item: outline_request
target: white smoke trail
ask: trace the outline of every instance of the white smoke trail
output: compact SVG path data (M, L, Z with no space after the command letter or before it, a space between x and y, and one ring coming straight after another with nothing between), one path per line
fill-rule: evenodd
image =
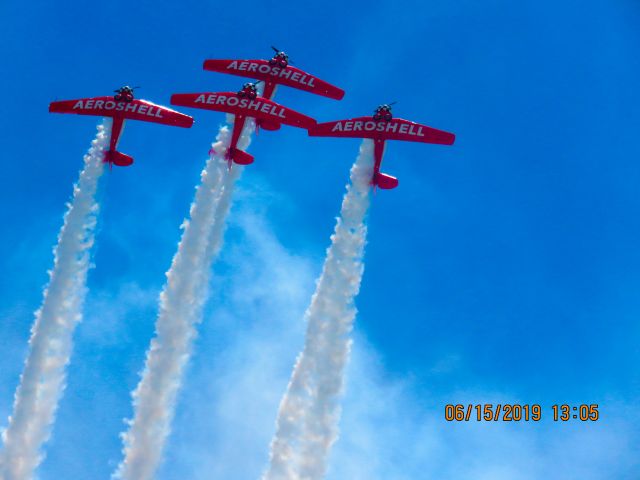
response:
M44 457L39 448L48 440L58 404L65 386L66 373L65 368L69 361L72 348L72 336L75 328L82 318L82 307L86 292L86 282L90 261L90 250L93 244L98 211L96 195L99 180L104 170L103 158L105 149L108 145L111 128L111 119L106 119L98 128L98 133L84 159L85 165L74 188L72 201L67 206L63 225L58 236L58 243L54 250L54 263L41 307L36 313L29 343L30 349L15 397L13 411L8 427L3 434L4 447L0 455L0 480L29 480Z
M366 236L365 220L370 201L370 181L373 169L373 142L365 139L361 146L359 155L351 170L351 182L344 197L340 213L317 287L306 314L307 328L304 348L298 358L286 393L281 403L276 424L276 433L271 445L270 464L262 480L320 480L325 476L329 452L338 435L338 423L340 414L339 399L342 390L345 367L349 359L351 345L350 334L356 314L354 299L358 293L363 271L363 259Z
M220 129L207 164L201 175L201 182L197 189L190 211L190 220L183 223L183 234L167 275L167 281L161 295L155 335L149 348L142 377L133 395L134 418L128 422L129 430L122 434L124 459L112 477L125 480L151 480L158 468L174 414L177 394L181 385L184 369L191 353L191 345L196 333L196 326L202 319L202 311L207 298L211 265L220 250L227 215L229 211L235 183L242 171L242 167L235 165L229 170L223 155L229 145L230 137L229 129L225 126ZM247 149L255 123L249 119L237 145L242 149ZM234 117L228 117L231 124Z

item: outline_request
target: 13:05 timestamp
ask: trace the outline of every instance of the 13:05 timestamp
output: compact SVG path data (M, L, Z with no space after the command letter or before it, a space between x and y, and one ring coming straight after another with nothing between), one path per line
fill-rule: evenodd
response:
M553 421L568 421L572 419L578 419L582 421L596 421L599 419L598 404L589 404L591 405L582 404L578 406L573 406L566 404L560 405L552 405L553 417Z

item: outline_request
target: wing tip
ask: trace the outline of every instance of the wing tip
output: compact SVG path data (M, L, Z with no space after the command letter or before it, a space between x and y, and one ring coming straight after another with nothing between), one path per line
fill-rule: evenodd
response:
M219 69L223 68L221 63L220 62L230 61L231 60L217 59L205 59L203 62L203 70L218 72L222 71Z
M303 122L301 122L301 126L309 131L311 129L315 128L318 123L314 118L307 116L303 116Z
M50 102L48 109L49 113L63 113L64 111L64 107L63 109L64 102L62 101L53 101L55 102Z
M180 114L185 116L180 119L181 121L176 125L183 128L190 128L194 125L195 121L193 117L186 115L182 114Z
M341 89L336 87L336 89L334 92L334 96L330 97L336 100L341 100L344 98L345 94L345 90Z
M312 136L317 137L315 136L320 136L318 132L318 126L321 125L317 123L309 127L307 127L307 130L308 136Z
M375 185L381 189L388 190L394 189L398 187L399 183L397 178L387 174L381 173L383 172L379 172L374 175L373 181L374 185Z

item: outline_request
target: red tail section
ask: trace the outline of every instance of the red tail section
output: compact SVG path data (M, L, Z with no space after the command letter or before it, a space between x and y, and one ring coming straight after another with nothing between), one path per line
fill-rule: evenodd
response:
M230 155L234 163L241 165L248 165L254 162L254 157L251 155L243 151L238 149L234 149Z
M375 175L374 180L375 185L382 189L393 189L397 187L399 182L397 178L380 172Z
M124 167L132 165L134 163L134 159L130 156L114 150L110 150L105 153L105 157L104 161L110 163L115 164L113 165Z
M264 130L273 131L279 130L281 127L281 123L275 122L276 121L264 120L257 120L257 125Z

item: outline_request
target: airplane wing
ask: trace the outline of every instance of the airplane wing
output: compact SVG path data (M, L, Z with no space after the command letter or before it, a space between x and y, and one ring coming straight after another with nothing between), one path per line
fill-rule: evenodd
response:
M272 66L265 60L205 60L203 67L205 70L241 76L259 80L268 81L338 100L343 99L345 91L297 68L290 65L284 68L276 65Z
M239 98L235 92L203 92L205 93L175 94L171 96L171 104L190 107L243 115L266 121L272 124L283 124L306 129L313 127L316 123L314 119L262 97L258 97L253 100L246 98Z
M98 97L51 102L49 106L49 112L112 117L120 117L128 119L158 123L173 126L188 128L193 125L193 118L189 116L168 108L143 100L135 99L131 102L115 101L113 96Z
M388 122L375 122L372 117L358 117L351 119L335 121L317 124L309 130L309 136L362 138L409 141L435 144L452 145L455 140L455 135L451 133L399 118L394 118Z

